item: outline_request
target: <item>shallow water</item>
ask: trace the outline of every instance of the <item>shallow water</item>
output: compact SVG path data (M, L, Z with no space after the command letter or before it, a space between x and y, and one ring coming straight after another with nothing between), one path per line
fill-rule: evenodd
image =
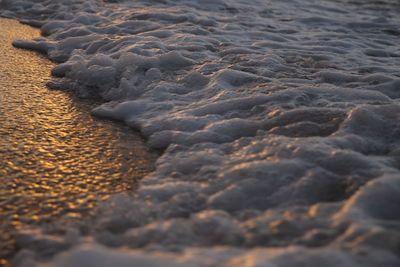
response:
M74 92L87 96L97 96L114 101L97 107L92 114L122 121L141 132L149 146L165 150L155 165L155 171L141 181L134 194L115 194L90 212L89 220L71 224L56 220L36 231L25 232L16 239L19 251L12 260L15 266L95 267L151 266L242 267L261 266L400 267L399 241L400 237L400 129L400 61L398 5L392 0L290 0L283 1L205 0L70 1L3 0L0 6L0 15L22 19L29 25L40 25L45 39L15 42L15 46L44 52L55 62L67 60L52 71L63 80L51 84L53 88L64 88L65 84L73 84Z
M10 45L14 39L30 39L39 35L39 31L10 20L0 19L0 28L0 146L0 252L3 256L12 251L12 234L15 230L31 224L41 224L61 215L73 218L77 218L94 206L99 199L104 199L112 193L123 191L133 187L136 181L151 170L156 155L148 150L140 137L122 125L95 119L89 115L93 104L72 98L67 92L49 90L45 85L49 78L50 70L54 65L45 58L35 53L14 48Z

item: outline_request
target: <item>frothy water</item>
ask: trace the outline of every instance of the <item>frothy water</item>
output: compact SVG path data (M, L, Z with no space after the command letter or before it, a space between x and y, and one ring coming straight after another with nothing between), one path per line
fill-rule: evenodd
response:
M106 198L112 193L124 191L135 186L136 181L150 171L155 157L145 146L142 139L126 127L105 121L97 120L90 116L90 108L93 104L72 98L69 93L49 90L45 85L49 78L51 69L54 65L46 59L38 54L13 48L11 44L14 39L30 39L39 35L39 31L10 20L0 20L0 123L0 253L5 255L13 250L12 234L15 230L34 224L42 224L58 216L64 215L72 219L80 217L95 205L96 201Z
M155 171L143 178L134 194L119 193L98 205L91 213L89 229L52 222L53 231L47 227L23 233L24 240L16 239L20 250L13 258L14 266L99 267L153 266L205 267L216 266L243 267L268 266L353 267L399 267L400 211L400 93L399 6L396 0L287 0L283 1L249 0L112 0L51 0L2 0L0 4L0 15L21 19L28 24L41 27L42 38L14 42L14 46L41 51L59 64L51 72L59 78L50 83L53 88L69 88L81 96L97 96L108 102L94 109L92 114L121 121L142 133L150 147L165 149L163 155L155 162Z

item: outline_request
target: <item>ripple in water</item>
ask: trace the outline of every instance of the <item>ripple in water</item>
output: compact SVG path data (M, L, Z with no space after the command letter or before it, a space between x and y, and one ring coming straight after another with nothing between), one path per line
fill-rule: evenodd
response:
M13 250L12 233L33 224L43 224L60 215L72 218L78 218L95 205L96 201L103 199L113 193L124 191L133 187L138 179L151 171L156 155L147 149L141 138L124 126L92 118L89 113L93 104L73 99L69 93L49 90L44 84L48 81L51 69L54 65L45 58L34 53L13 48L11 44L14 39L31 39L39 35L39 31L10 20L0 19L0 26L0 122L0 252L4 257Z

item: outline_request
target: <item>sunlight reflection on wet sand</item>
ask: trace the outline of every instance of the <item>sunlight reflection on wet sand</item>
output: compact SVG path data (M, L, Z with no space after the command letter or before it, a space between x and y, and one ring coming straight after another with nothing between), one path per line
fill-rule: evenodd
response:
M98 200L106 198L112 193L124 191L133 187L136 181L151 171L156 155L147 149L141 138L124 126L94 119L89 114L93 103L75 100L67 92L51 91L45 87L53 64L43 57L34 53L13 48L10 43L15 39L31 39L39 35L39 31L10 20L0 20L0 105L0 236L0 250L4 255L12 249L12 239L9 233L32 224L42 224L57 216L63 215L72 218L79 218L81 214L93 207Z

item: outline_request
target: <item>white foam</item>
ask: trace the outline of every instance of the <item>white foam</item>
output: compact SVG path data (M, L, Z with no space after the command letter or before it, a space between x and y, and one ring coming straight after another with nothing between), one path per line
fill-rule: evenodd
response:
M134 1L16 1L2 0L0 14L19 18L32 25L40 26L44 37L29 41L15 41L14 46L40 51L61 64L53 70L53 75L63 79L50 84L58 88L72 87L80 96L99 96L108 102L94 109L93 115L122 121L142 133L152 147L164 149L153 173L143 179L132 197L125 194L116 195L98 207L86 238L56 237L57 251L44 255L31 245L38 242L45 247L55 243L51 233L30 233L19 246L34 252L22 252L15 257L18 265L59 266L161 266L398 266L398 211L399 126L400 121L398 39L400 22L395 1L388 0L375 4L371 2L321 0L253 1L231 0L205 1L196 0ZM35 260L39 255L47 262L41 265ZM61 230L68 226L55 223ZM70 248L64 255L57 252Z

